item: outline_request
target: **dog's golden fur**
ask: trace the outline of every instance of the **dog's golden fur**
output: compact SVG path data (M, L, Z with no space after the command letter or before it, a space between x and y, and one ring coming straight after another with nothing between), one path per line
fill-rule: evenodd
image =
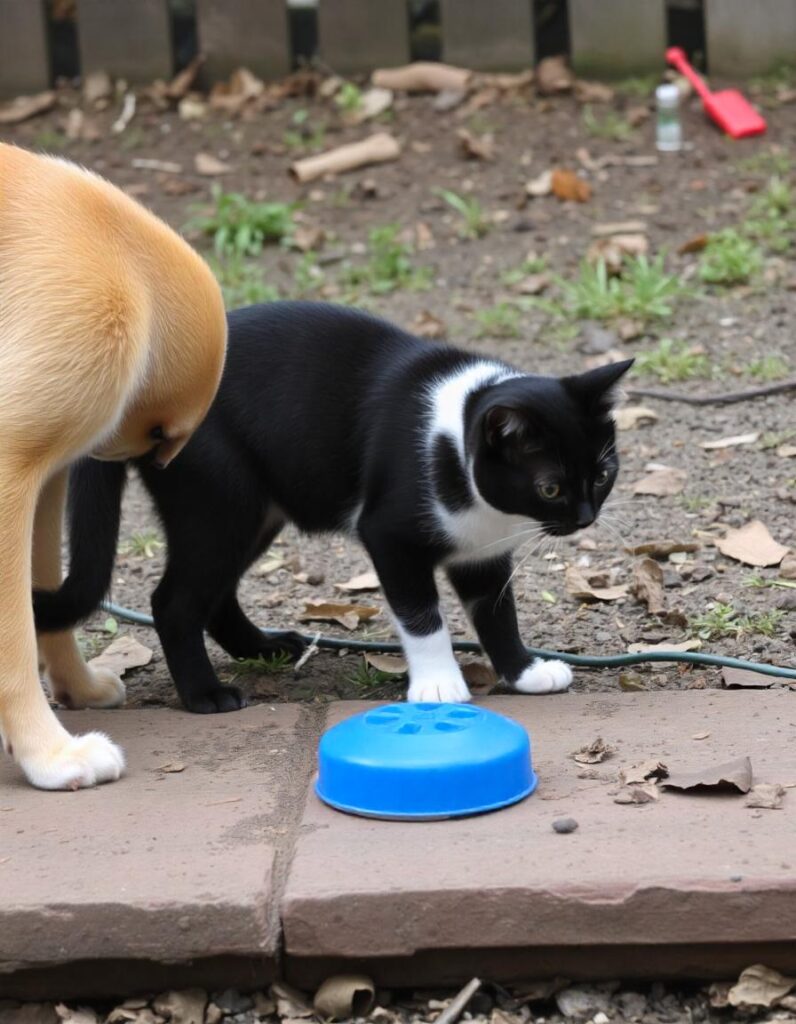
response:
M99 732L72 737L54 717L39 681L30 592L32 582L52 589L60 583L60 541L67 467L77 456L89 452L103 458L124 459L156 448L155 457L164 465L175 456L205 414L215 394L224 361L226 326L222 297L210 270L197 254L167 226L108 182L71 164L0 144L0 737L31 783L42 788L76 788L119 778L124 764L122 752ZM125 691L114 675L93 672L84 663L70 633L41 637L40 650L55 697L69 707L108 706L121 703Z

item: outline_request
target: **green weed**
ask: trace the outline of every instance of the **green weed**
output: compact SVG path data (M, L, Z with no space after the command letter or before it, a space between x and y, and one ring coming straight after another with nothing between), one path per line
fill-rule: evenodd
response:
M293 286L292 297L297 298L304 298L316 292L323 284L325 280L325 275L318 263L317 256L312 252L305 252L296 262L293 274Z
M780 355L770 354L754 360L748 364L747 371L748 375L762 382L771 382L781 379L788 373L789 365L786 359Z
M796 589L796 581L774 578L767 578L759 574L748 574L741 582L745 587L761 589L774 588Z
M679 341L669 338L662 338L655 349L639 353L636 359L635 368L638 372L657 377L661 382L666 384L677 381L684 381L708 375L709 366L708 361L704 353L694 351L683 341Z
M35 149L48 153L59 152L67 148L69 141L66 135L62 132L50 128L46 128L38 132L33 140L33 145Z
M389 224L370 230L368 243L369 259L364 265L347 267L342 276L343 282L355 288L365 287L373 294L383 294L404 288L411 290L425 290L431 286L432 270L428 267L414 267L412 261L413 249L398 237L400 229L398 225Z
M354 686L364 695L369 694L373 695L374 691L388 684L394 684L401 678L392 673L388 673L378 670L363 660L358 661L356 669L347 677L347 681Z
M323 122L314 124L309 119L309 111L304 108L295 111L291 119L292 127L283 133L283 144L289 148L296 150L308 150L312 151L324 148L326 139L326 126Z
M345 82L341 87L335 96L334 103L342 112L351 114L359 111L362 106L362 90L352 82Z
M710 237L701 257L699 268L699 276L705 283L729 286L746 283L761 270L763 263L763 255L759 247L733 229L726 229Z
M792 158L789 152L777 149L762 151L746 158L738 162L738 169L745 173L757 175L776 175L783 176L789 174L792 168Z
M619 81L615 83L615 90L621 94L630 98L641 99L649 98L653 96L655 89L660 80L658 75L654 74L643 76L632 76Z
M714 504L714 500L709 497L698 495L682 495L679 500L682 507L689 513L697 513L710 507Z
M218 256L258 256L266 243L282 241L289 238L293 230L293 205L277 202L259 202L250 200L241 193L223 191L220 186L214 185L212 192L215 208L210 212L196 217L186 225L186 229L198 230L212 238L215 251Z
M665 273L663 258L661 254L650 262L644 254L627 260L620 278L609 275L604 260L594 265L584 262L581 266L578 278L574 282L559 281L565 309L569 314L582 319L608 320L616 317L627 316L645 321L670 316L677 300L689 292L676 276Z
M227 308L231 309L253 304L278 300L280 296L278 287L265 282L265 271L260 265L244 259L238 255L232 255L225 259L213 261L213 269L221 288Z
M157 551L164 547L164 543L160 538L157 532L153 530L149 530L131 534L127 541L119 549L119 554L150 558L154 557Z
M534 257L529 259L527 258L517 267L506 270L500 275L500 279L503 284L510 286L515 285L522 281L529 276L543 272L546 268L547 262L545 257Z
M769 637L776 635L784 615L783 611L775 609L749 616L739 616L731 604L716 602L705 612L691 621L690 626L692 635L707 641L730 636L738 637L743 634L754 634Z
M475 317L479 324L478 337L513 338L520 336L521 310L518 305L504 300L491 307L476 312Z
M459 214L462 220L459 229L460 238L473 239L482 237L488 233L491 225L480 202L474 197L466 197L448 189L435 189L435 193L441 197L451 208Z
M584 126L591 136L617 142L624 141L633 136L633 128L620 114L609 108L601 114L597 114L592 106L587 104L583 110L582 118Z
M256 658L249 658L235 659L235 665L245 672L249 672L265 674L277 674L286 670L292 663L291 656L286 652L278 652L265 657L261 655Z
M796 429L788 429L781 431L765 432L761 438L760 445L762 451L775 449L788 442L796 436Z

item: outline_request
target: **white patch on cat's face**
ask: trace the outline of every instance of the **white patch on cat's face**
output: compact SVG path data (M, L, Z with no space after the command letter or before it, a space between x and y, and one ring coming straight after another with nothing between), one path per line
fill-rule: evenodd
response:
M452 651L450 636L446 627L426 636L418 636L407 633L400 623L396 623L408 665L410 682L407 698L410 702L426 703L449 702L457 703L470 701L471 696Z
M525 517L503 513L486 502L477 490L471 466L468 462L466 469L473 498L473 505L464 511L451 512L435 500L432 508L435 519L457 549L448 557L447 562L489 560L506 553L518 545L533 524ZM430 391L431 417L427 442L430 451L438 435L444 434L452 439L463 462L466 458L464 432L464 408L468 396L477 389L522 375L499 363L483 361L466 367L458 373L438 381Z

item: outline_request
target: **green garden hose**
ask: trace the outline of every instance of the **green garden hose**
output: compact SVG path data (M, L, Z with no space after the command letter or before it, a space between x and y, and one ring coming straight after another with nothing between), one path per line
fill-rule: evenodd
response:
M617 668L646 663L675 662L714 667L728 667L756 672L762 674L796 680L796 670L764 663L759 663L731 657L687 651L655 651L602 656L592 655L580 655L532 647L527 647L529 654L535 657L560 660L575 666L594 668ZM320 649L378 653L403 653L399 643L363 641L323 637L304 635L303 639L308 643L315 642ZM137 625L154 627L153 617L107 602L102 607L113 616ZM465 653L481 653L481 646L475 642L462 641L453 643L453 650ZM263 629L266 636L282 631Z

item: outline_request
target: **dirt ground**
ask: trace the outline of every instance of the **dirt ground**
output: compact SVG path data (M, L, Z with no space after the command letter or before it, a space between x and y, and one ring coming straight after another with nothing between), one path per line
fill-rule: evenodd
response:
M791 330L796 294L791 225L783 212L780 250L764 249L764 262L749 283L727 288L699 280L700 252L677 254L684 242L741 223L773 175L792 183L790 156L796 137L796 106L768 100L769 133L759 139L730 142L711 127L692 98L683 105L684 151L658 155L648 97L653 83L638 97L631 83L608 104L585 107L569 94L543 98L526 89L468 99L450 111L437 110L431 96L399 96L376 128L392 132L403 144L399 160L301 187L287 173L291 159L369 135L371 126L347 126L334 99L313 95L279 97L264 110L252 107L236 118L212 110L187 121L173 107L160 111L141 97L133 120L120 135L110 132L121 103L99 110L84 104L83 138L70 140L65 132L71 110L83 103L77 90L62 88L55 110L2 132L4 140L59 153L98 170L181 229L209 202L214 185L255 199L299 204L296 220L304 229L321 229L324 238L315 255L272 244L248 264L260 282L248 297L267 296L263 283L285 296L352 299L344 282L348 267L365 264L370 230L397 224L411 250L411 267L431 267L431 287L352 296L407 328L436 317L453 343L499 356L530 372L571 373L602 360L658 351L661 338L677 339L697 360L692 378L667 384L648 371L635 372L627 386L667 386L696 394L746 388L794 372ZM796 594L773 568L754 568L720 554L713 542L729 529L760 518L781 545L793 545L796 463L788 443L795 431L792 393L734 405L697 407L645 399L658 421L619 432L621 471L608 514L579 541L560 540L554 550L530 554L515 579L522 634L527 644L587 654L622 653L632 643L681 642L702 634L700 649L795 667ZM668 315L645 324L550 312L568 280L573 282L601 224L639 220L651 257L663 252L667 270L691 289ZM287 529L264 564L250 572L242 587L242 604L261 626L293 628L307 601L352 599L334 587L369 568L364 551L341 538L303 537ZM251 701L394 697L405 684L364 667L361 655L320 653L298 671L237 665L215 647L211 657L222 679L241 685ZM128 493L112 599L143 612L162 570L164 549L146 542L159 527L146 495L135 482ZM616 600L585 602L567 591L565 571L574 564L612 586L631 584L636 558L627 547L662 540L695 543L696 550L661 558L667 612L654 616L630 591ZM119 631L132 633L155 651L151 664L127 676L130 704L174 706L176 702L156 635L119 621ZM641 665L621 685L645 689L721 686L720 671ZM587 203L528 197L525 184L555 167L575 170L593 189ZM662 497L634 495L633 488L649 464L664 464L687 473L682 493ZM307 627L350 639L395 639L379 591L354 598L382 609L378 616L353 631L322 622ZM489 229L479 239L460 238L461 218L435 190L442 188L479 200ZM620 686L619 671L580 670L576 674L576 690L607 690ZM494 159L465 159L457 131L492 140ZM111 639L102 613L82 633L88 651L95 654ZM464 616L446 592L445 606L454 639L472 638ZM539 271L541 259L547 287L538 298L519 294L528 269ZM223 161L229 171L216 177L197 174L194 158L202 152ZM748 443L708 451L699 444L749 432L758 436ZM176 173L135 165L140 159L174 162ZM189 229L189 237L209 252L211 242ZM628 126L613 132L611 118ZM771 96L764 82L758 99Z

